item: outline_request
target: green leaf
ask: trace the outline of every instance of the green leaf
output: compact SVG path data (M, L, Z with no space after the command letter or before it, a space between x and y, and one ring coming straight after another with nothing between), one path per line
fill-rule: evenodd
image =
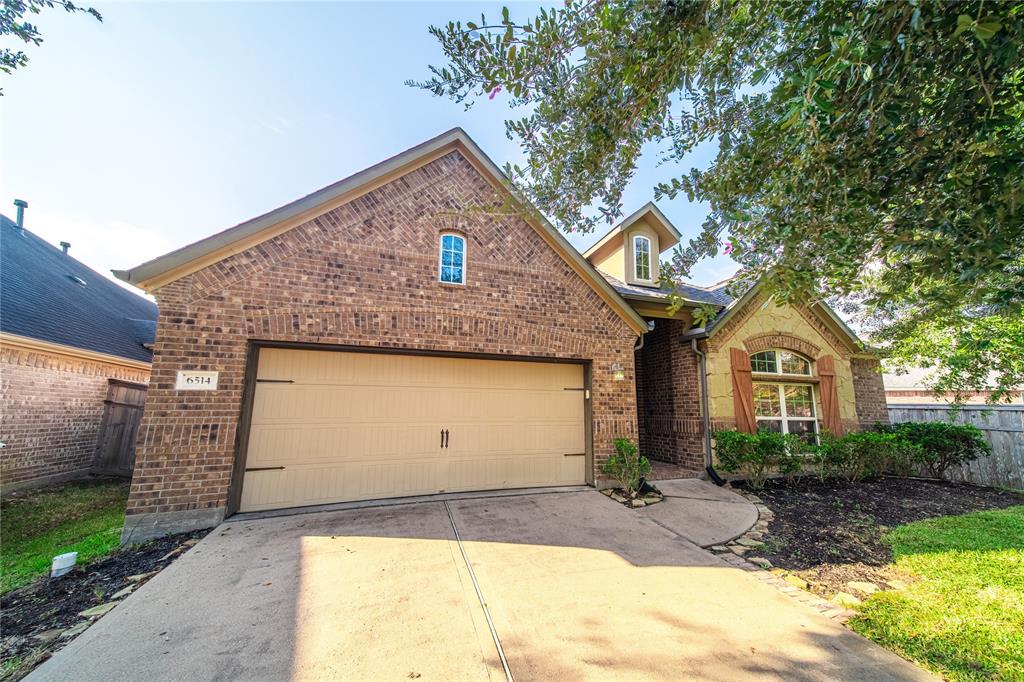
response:
M816 93L813 97L814 102L821 109L827 113L834 113L836 109L834 105L826 99L819 93Z
M957 17L957 26L953 34L955 38L964 32L972 28L974 24L973 18L968 15L962 14Z

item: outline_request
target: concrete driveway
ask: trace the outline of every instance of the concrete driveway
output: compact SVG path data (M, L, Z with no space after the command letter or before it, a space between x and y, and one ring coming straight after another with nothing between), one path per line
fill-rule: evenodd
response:
M622 507L593 490L411 504L225 523L35 672L32 680L303 680L505 680L499 647L515 680L825 679L876 680L930 679L925 673L699 548L656 520Z

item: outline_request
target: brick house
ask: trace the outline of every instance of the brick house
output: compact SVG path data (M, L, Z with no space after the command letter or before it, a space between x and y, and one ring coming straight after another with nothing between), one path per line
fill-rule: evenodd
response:
M24 228L22 203L18 223L0 215L0 431L0 481L5 489L69 479L89 473L98 450L110 447L127 462L127 469L119 473L129 473L135 433L129 428L111 434L118 442L106 437L105 424L111 424L111 399L126 394L140 407L149 379L152 343L157 321L157 307L150 301L123 288L73 258L66 248L58 249Z
M838 430L880 418L881 379L853 367L871 362L850 332L827 308L785 309L766 305L756 290L735 301L721 288L685 288L688 303L712 302L721 312L709 329L692 329L692 307L670 316L657 283L658 256L680 239L677 231L653 205L645 206L582 255L534 211L519 210L500 171L463 131L455 129L291 204L117 275L155 295L161 310L155 345L152 379L140 433L124 538L139 539L174 530L211 526L234 512L470 490L601 483L600 469L617 437L638 439L645 455L683 465L698 475L709 461L708 423L812 432L822 424ZM739 380L747 397L731 401L732 382ZM758 414L751 409L754 390L759 391Z

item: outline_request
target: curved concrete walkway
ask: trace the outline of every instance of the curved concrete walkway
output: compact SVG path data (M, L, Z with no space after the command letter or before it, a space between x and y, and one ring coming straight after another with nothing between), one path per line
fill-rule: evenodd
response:
M638 513L693 543L703 547L725 543L741 535L751 528L758 520L758 512L754 504L736 493L703 480L696 479L661 480L653 483L665 496L663 502L638 510Z

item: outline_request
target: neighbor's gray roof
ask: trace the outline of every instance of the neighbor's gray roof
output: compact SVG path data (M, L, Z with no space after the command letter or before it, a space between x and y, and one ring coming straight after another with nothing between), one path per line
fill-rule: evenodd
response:
M725 290L729 280L708 288L685 284L677 284L675 293L688 301L700 304L709 304L724 307L729 305L734 299ZM626 283L611 275L599 270L604 277L619 294L628 299L633 298L658 299L656 300L668 299L670 291L656 287L648 287Z
M153 344L157 319L157 305L123 288L27 230L22 231L7 217L0 215L0 330L11 334L144 362L151 362L152 354L145 344Z

